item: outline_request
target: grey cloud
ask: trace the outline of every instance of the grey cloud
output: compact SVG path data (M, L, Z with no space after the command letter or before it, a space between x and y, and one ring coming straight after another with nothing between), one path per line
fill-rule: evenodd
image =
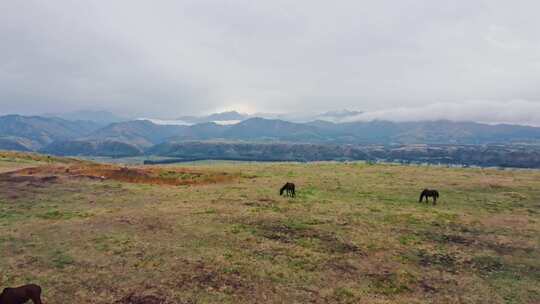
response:
M344 108L364 110L375 113L398 107L415 110L439 101L451 101L462 105L468 100L526 100L534 106L540 98L540 20L536 16L540 6L538 1L487 1L475 0L443 1L420 0L386 1L343 1L335 2L306 0L290 1L207 0L163 1L4 1L0 3L0 86L0 112L18 112L33 113L83 109L108 109L135 115L173 118L180 115L230 109L254 112L280 112L323 111Z

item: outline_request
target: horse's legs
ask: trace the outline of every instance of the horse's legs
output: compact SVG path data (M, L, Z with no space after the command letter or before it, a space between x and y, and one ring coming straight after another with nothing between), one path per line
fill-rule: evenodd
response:
M43 304L40 298L40 295L33 295L31 298L32 302L35 304Z
M41 290L40 288L37 290L32 290L30 293L29 297L32 301L35 304L42 304L41 297Z

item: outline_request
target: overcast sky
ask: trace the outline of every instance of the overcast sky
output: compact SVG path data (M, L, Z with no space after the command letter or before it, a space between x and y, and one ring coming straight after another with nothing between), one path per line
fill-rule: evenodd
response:
M88 109L110 110L120 114L171 118L182 115L235 109L246 112L293 112L347 109L369 111L376 116L389 118L436 114L435 118L466 119L513 122L540 123L540 1L472 0L436 1L432 0L344 1L291 0L258 1L254 0L97 1L26 1L0 1L0 113L17 113L30 114Z

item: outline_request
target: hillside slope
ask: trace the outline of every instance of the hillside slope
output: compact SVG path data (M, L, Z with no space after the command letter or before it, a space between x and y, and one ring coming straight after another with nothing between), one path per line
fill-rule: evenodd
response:
M168 138L177 135L183 131L186 127L177 125L158 125L146 120L135 120L126 122L114 123L98 130L80 139L82 140L101 141L114 141L127 143L138 147L145 148L164 141Z
M65 140L78 138L84 136L97 129L100 125L87 121L69 121L57 118L48 118L37 116L5 115L7 116L0 116L0 137L5 137L9 136L30 140L32 148L39 148L58 140Z
M138 156L143 154L143 150L137 146L125 142L110 140L99 141L83 140L69 140L67 141L57 141L39 150L39 152L55 155L66 156L93 156L116 157L129 157Z

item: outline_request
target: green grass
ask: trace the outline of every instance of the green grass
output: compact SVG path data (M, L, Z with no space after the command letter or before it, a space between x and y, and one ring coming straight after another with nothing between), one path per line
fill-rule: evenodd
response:
M0 287L36 282L42 286L44 301L50 303L112 303L132 293L138 296L153 295L173 303L536 303L540 297L540 171L517 170L458 169L432 166L426 167L345 163L272 163L205 162L177 165L203 172L227 172L241 177L230 182L192 186L161 186L81 179L62 179L55 183L36 185L0 180ZM425 187L437 188L442 196L437 206L418 202L419 191ZM297 185L297 199L279 197L278 189L287 180ZM27 166L26 161L0 161L0 169L5 171ZM179 178L173 170L165 170L161 178ZM38 159L34 165L55 165Z
M55 250L49 258L51 262L53 267L61 269L65 268L66 266L73 265L75 262L74 258L69 255L66 253L59 250Z
M57 220L69 220L75 218L84 218L89 217L92 215L91 214L84 212L71 212L67 211L67 212L56 210L48 210L50 211L36 215L37 217L42 219Z

